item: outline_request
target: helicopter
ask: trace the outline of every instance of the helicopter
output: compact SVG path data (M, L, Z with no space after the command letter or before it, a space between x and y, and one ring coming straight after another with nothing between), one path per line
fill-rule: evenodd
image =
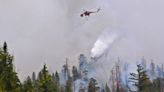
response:
M92 14L95 13L97 13L102 9L98 8L97 11L86 11L81 14L80 13L80 17L88 17Z

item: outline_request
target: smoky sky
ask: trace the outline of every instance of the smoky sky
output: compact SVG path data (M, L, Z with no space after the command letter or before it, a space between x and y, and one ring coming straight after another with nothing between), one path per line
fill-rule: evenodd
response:
M114 44L108 54L114 57L118 57L131 60L131 62L135 62L134 60L140 59L140 57L145 56L148 60L153 59L157 62L164 62L164 49L163 51L164 43L163 37L164 35L164 16L163 7L164 1L162 0L0 0L0 40L1 46L4 41L7 41L9 47L9 51L15 56L15 60L16 70L21 78L23 79L34 71L37 73L45 62L48 66L50 71L60 70L60 69L65 61L65 58L69 58L70 65L77 64L79 54L82 53L86 54L89 57L92 48L97 39L102 33L104 29L109 28L118 30L123 31L124 35L118 42ZM91 15L88 19L84 18L80 18L80 14L86 10L96 11L99 7L101 10L99 13Z

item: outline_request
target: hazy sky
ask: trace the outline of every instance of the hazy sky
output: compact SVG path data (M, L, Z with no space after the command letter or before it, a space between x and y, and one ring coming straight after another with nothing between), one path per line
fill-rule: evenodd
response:
M94 43L101 34L105 28L109 28L115 30L119 30L123 32L124 36L116 43L113 46L108 55L116 56L114 57L120 56L121 58L133 60L139 59L140 57L144 56L149 59L153 59L157 62L164 62L164 25L163 27L164 21L164 1L162 0L0 0L0 40L1 46L4 41L8 43L10 51L15 57L15 63L18 72L21 78L23 79L34 71L39 71L44 63L48 63L47 64L51 72L61 68L61 67L65 61L65 58L68 57L70 61L68 62L75 64L77 63L78 54L83 53L89 56ZM98 13L93 15L87 19L83 18L79 16L85 10L97 10L97 8L101 8L101 11Z

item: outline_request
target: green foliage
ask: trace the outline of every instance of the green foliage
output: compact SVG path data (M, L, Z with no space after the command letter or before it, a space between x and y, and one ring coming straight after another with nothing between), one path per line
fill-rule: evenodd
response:
M147 75L145 70L144 69L141 65L137 65L137 70L138 74L132 73L130 73L131 77L130 79L129 77L130 81L128 82L132 82L134 86L136 86L138 90L138 92L148 92L146 91L150 89L147 88L151 85L151 83Z
M41 71L40 70L37 81L38 85L37 83L39 91L40 92L57 92L58 90L57 85L56 85L54 81L53 83L52 77L49 73L45 64L43 68Z
M34 89L34 88L31 78L28 76L26 80L24 81L23 86L23 90L22 88L23 92L35 92Z
M35 82L36 82L36 75L34 71L32 74L32 81Z
M72 92L72 79L70 77L66 82L65 88L65 92Z
M59 82L60 80L58 72L56 71L55 75L53 72L52 77L53 81L58 85L59 85Z
M73 66L72 71L72 76L71 76L67 61L66 59L66 63L63 67L64 69L63 74L64 72L64 77L66 81L66 84L62 85L60 83L60 79L59 74L56 70L56 72L52 74L50 74L47 68L46 63L43 67L40 72L36 75L34 71L32 74L32 77L28 76L26 80L21 84L21 83L18 77L13 64L14 57L8 52L8 47L6 42L5 41L3 47L0 47L0 92L72 92L73 90L73 82L80 78L80 74L79 71L76 66ZM130 73L129 83L130 82L132 82L135 87L137 87L138 90L135 92L164 92L164 78L162 77L161 76L155 79L154 79L156 76L155 68L155 64L152 62L150 66L151 67L151 71L150 72L154 80L150 81L147 75L145 70L141 65L137 65L137 74L135 73ZM96 80L97 79L91 78L89 81L88 87L88 92L98 92L101 90L100 89ZM106 84L104 88L101 89L102 92L111 92L109 86ZM126 90L129 89L127 85L122 86L121 84L122 89L121 92L130 92ZM79 92L83 92L86 91L87 88L81 86L79 90ZM119 87L120 86L116 86L118 87L114 89L118 92L120 92ZM163 73L164 68L163 67L161 72L164 76L164 71ZM84 61L83 57L79 59L82 61ZM143 64L146 68L146 64L144 61Z
M77 78L78 79L79 76L78 71L76 66L73 66L72 70L73 78L74 82Z
M159 78L159 77L153 80L153 87L151 92L164 92L164 78Z
M44 65L42 70L39 72L38 77L36 80L36 76L34 72L33 71L32 78L32 79L28 76L26 80L24 81L22 89L22 92L57 92L61 91L59 89L59 84L56 84L58 83L54 80L55 76L54 74L51 76L48 71L47 68L47 67L48 66Z
M91 78L88 86L88 92L97 92L99 89L98 85L97 87L98 84L96 80L97 79Z
M7 92L19 92L20 90L21 83L20 82L18 78L17 74L14 70L13 61L13 56L9 54L7 50L8 50L6 41L3 46L3 48L0 48L0 82L1 86L0 84L0 89Z

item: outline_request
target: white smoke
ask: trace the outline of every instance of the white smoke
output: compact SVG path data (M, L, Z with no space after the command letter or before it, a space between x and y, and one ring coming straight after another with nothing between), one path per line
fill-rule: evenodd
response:
M117 42L122 36L120 31L119 30L115 30L107 29L103 31L103 33L99 36L97 40L94 44L93 48L91 50L91 58L96 59L96 60L105 54L108 53L109 50L115 42Z

